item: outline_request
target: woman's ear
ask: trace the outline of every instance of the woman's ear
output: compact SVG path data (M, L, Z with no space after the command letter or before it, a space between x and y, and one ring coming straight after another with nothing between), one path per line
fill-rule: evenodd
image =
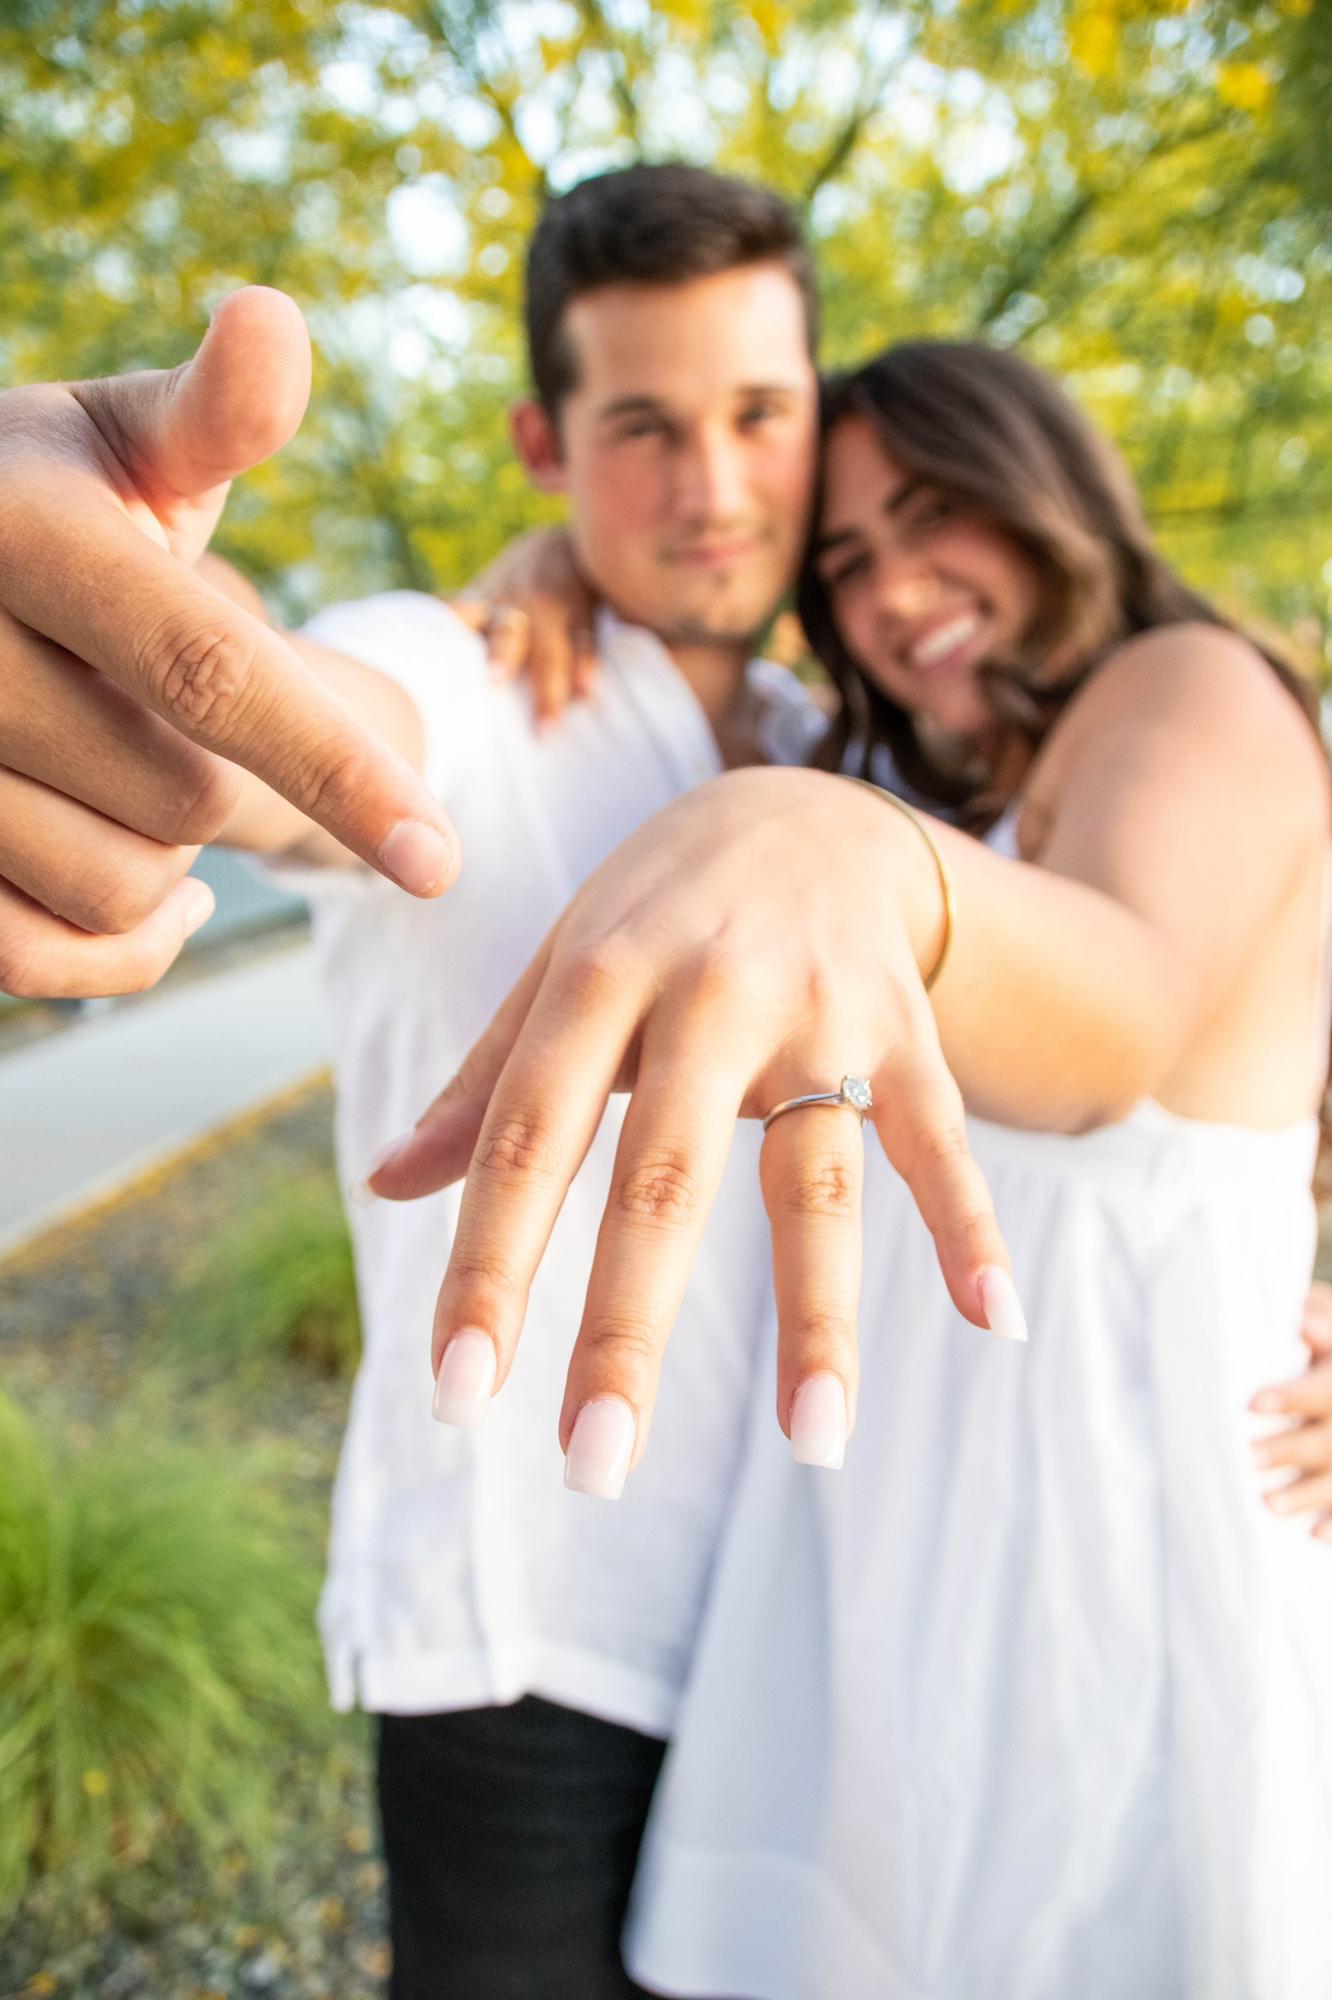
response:
M515 449L533 485L543 492L563 492L567 484L557 425L542 404L527 398L512 406L509 413L510 434Z

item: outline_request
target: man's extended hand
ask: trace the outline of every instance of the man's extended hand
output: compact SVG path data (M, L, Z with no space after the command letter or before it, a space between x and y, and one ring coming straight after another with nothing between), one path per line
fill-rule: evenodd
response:
M219 833L236 793L228 761L246 767L363 859L417 894L437 894L456 873L456 843L437 805L406 762L368 737L274 631L193 573L221 511L230 479L277 451L297 429L308 397L311 353L301 313L283 294L252 287L223 303L193 361L179 369L74 385L45 385L0 393L0 991L49 998L136 990L156 981L210 906L204 886L180 881L201 844Z

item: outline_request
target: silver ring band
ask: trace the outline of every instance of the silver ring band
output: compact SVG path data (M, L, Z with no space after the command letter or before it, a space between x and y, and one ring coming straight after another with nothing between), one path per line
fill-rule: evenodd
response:
M813 1105L843 1106L855 1110L862 1125L873 1105L872 1087L868 1078L849 1074L843 1077L839 1088L835 1091L808 1093L784 1101L772 1108L763 1120L763 1132L767 1131L775 1119L789 1111Z

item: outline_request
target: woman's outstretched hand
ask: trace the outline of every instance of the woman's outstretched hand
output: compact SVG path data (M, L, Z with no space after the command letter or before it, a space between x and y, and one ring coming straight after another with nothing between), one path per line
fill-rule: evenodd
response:
M567 531L554 528L531 531L510 543L461 595L447 600L457 616L484 639L493 670L502 679L527 678L531 687L534 712L539 723L556 721L571 703L592 694L598 672L595 633L596 596L578 567Z
M411 1199L467 1175L458 1229L437 1309L432 1356L448 1413L478 1422L489 1390L503 1382L521 1331L528 1290L557 1213L614 1090L632 1091L559 1424L571 1485L613 1496L644 1448L664 1349L729 1151L736 1117L761 1117L786 1098L837 1088L845 1074L871 1079L874 1128L934 1235L943 1276L959 1312L978 1326L1022 1337L1025 1331L988 1192L968 1146L961 1096L943 1058L920 970L938 950L942 920L939 886L919 832L862 786L809 770L750 769L728 773L668 806L611 856L582 888L453 1081L369 1178L375 1194ZM761 1188L772 1226L779 1333L778 1417L799 1459L837 1465L855 1413L863 1133L851 1109L822 1106L791 1111L774 1122L762 1146ZM461 1332L483 1335L447 1357Z

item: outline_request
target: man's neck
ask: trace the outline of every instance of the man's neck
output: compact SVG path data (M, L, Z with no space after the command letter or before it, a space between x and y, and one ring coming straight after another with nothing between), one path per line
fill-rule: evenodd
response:
M750 656L747 646L667 644L667 651L701 707L727 764L752 762L757 751L750 747L752 735L747 668Z

